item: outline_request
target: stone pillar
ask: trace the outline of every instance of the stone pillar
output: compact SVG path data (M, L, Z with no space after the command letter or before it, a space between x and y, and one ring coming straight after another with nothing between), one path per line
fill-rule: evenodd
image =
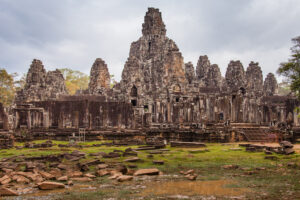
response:
M92 129L93 120L92 115L93 114L89 114L88 120L89 124L88 122L89 126L87 127L90 129Z
M118 125L117 123L118 130L120 130L122 125L122 115L120 112L118 115Z
M5 112L3 115L3 129L7 131L9 130L9 123L8 116Z
M43 127L45 128L49 128L50 125L49 120L49 113L44 111L43 114Z
M29 111L27 111L27 128L30 129L31 129L31 112Z
M15 111L15 115L14 128L17 129L18 128L19 120L19 113L16 109Z
M65 113L61 112L59 117L58 126L59 129L63 129L65 127L64 122L64 114Z
M79 112L78 111L74 111L73 114L73 118L74 116L73 121L74 119L73 123L74 122L73 126L76 128L79 128Z
M293 122L294 122L294 126L299 126L299 120L298 116L299 112L298 114L295 110L293 113L294 116L292 117L294 117Z

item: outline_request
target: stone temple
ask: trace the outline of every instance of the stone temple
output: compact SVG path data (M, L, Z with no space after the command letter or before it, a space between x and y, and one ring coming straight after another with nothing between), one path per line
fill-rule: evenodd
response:
M31 136L35 138L54 138L67 139L72 133L82 129L86 130L87 138L92 139L102 136L116 138L124 138L139 135L147 138L160 137L170 140L195 141L238 141L242 140L255 141L262 141L267 140L270 134L287 134L292 131L297 132L300 122L294 109L299 103L294 96L277 96L278 85L275 76L270 72L263 81L262 69L257 62L251 62L246 70L240 61L231 61L223 78L218 65L212 64L206 55L200 56L196 66L190 62L186 63L176 43L165 35L167 31L160 12L154 8L149 8L145 16L142 26L142 36L136 41L131 44L129 56L124 66L120 82L110 88L110 79L109 66L100 58L96 59L91 69L89 86L88 90L72 96L68 95L62 74L58 70L46 72L41 60L34 59L29 69L24 89L17 94L15 107L11 109L9 117L2 106L0 106L0 129L12 129L16 132L25 130Z

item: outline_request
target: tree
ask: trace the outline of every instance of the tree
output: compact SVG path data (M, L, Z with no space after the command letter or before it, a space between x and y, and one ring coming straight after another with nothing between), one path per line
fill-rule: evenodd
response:
M19 91L25 87L26 79L27 74L23 73L23 74L19 79L14 81L15 90L18 91ZM18 73L14 73L13 75L14 79L18 76Z
M89 78L89 76L79 71L74 70L67 68L61 68L63 69L59 69L63 75L65 79L65 81L66 87L69 93L69 94L73 95L75 94L77 90L84 90L88 88Z
M112 75L110 75L110 80L111 78L110 84L110 88L113 88L115 84L116 86L117 82L115 79L115 77L112 73Z
M284 96L289 95L291 91L290 86L291 85L287 82L284 81L278 84L278 94Z
M286 78L290 85L291 90L296 94L299 99L300 99L300 36L297 37L292 39L292 42L296 44L291 48L291 52L292 54L288 61L286 62L281 63L279 68L277 72L278 74L283 76Z
M8 74L6 70L4 69L0 69L0 102L5 106L9 106L13 103L15 95L14 77L12 74Z

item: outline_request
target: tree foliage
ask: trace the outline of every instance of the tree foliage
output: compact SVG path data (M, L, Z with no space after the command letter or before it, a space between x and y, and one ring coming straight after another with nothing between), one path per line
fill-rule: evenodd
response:
M289 61L281 63L277 73L284 76L290 84L290 87L291 89L298 97L300 100L300 36L297 37L292 39L292 41L295 45L291 48L291 57L287 60Z
M74 70L67 68L61 68L63 69L59 69L63 75L65 79L65 81L66 87L69 93L69 94L73 95L75 94L77 90L84 90L88 88L89 78L89 76L79 71Z
M19 91L25 87L26 79L27 74L25 73L23 73L23 74L19 79L14 81L15 90L18 91ZM14 73L14 80L15 78L16 77L19 75L17 73Z
M0 102L5 106L9 106L13 103L15 95L15 92L14 77L16 75L12 74L8 74L6 70L4 69L0 69Z
M116 82L115 77L112 73L112 75L110 75L110 88L111 88L115 87L113 86L117 84L117 80Z
M288 82L284 81L278 84L278 94L284 96L289 95L291 93L290 84Z

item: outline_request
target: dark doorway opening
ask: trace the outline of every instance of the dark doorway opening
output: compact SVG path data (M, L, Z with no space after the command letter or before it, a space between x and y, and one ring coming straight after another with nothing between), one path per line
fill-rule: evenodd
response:
M133 106L137 106L137 100L131 100L132 107Z

